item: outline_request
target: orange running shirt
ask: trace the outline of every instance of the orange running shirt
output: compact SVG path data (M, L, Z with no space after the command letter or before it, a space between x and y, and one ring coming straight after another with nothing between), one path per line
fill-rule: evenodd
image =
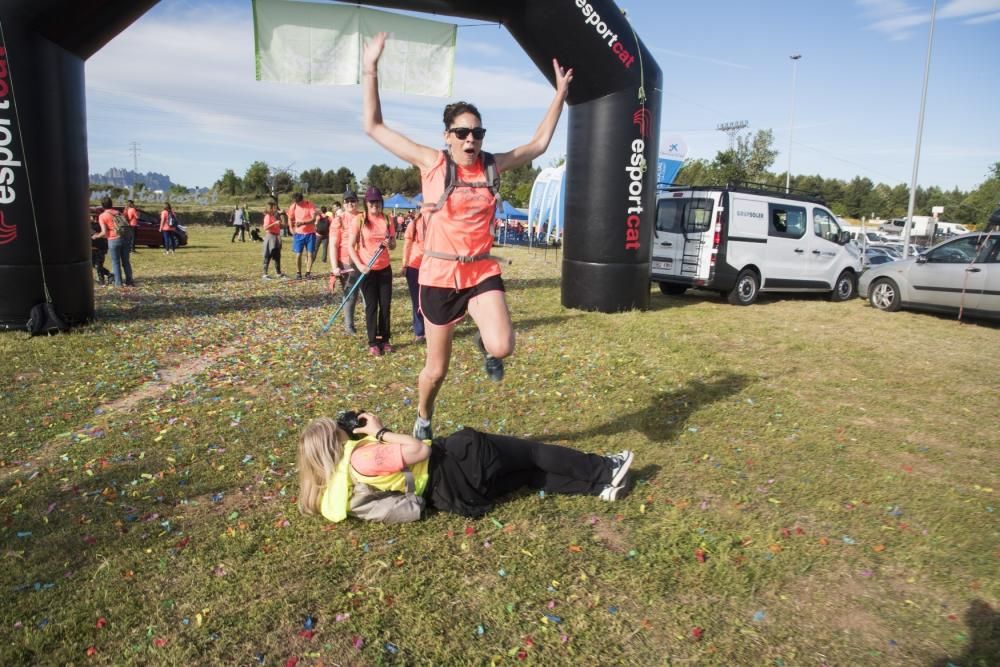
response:
M293 234L308 234L315 233L316 229L314 220L317 212L315 207L309 200L304 200L300 203L293 203L288 207L286 211L289 220L290 230ZM295 223L308 223L301 226L296 227Z
M107 240L114 240L119 238L116 232L113 220L116 211L112 209L105 209L99 216L98 222L103 232L106 236Z
M374 444L375 443L355 448L352 452L350 460L351 466L360 474L366 476L377 476L390 474L398 472L405 468L405 462L403 458L401 445L397 444L382 443Z
M351 230L357 226L357 219L360 214L349 214L346 210L340 218L341 222L341 228L340 243L338 249L338 261L344 265L351 265L352 261L350 255L350 242Z
M138 218L137 209L134 207L127 207L125 211L126 216L131 227L138 227Z
M362 222L361 226L358 253L363 262L366 266L377 251L379 246L394 233L391 224L383 214L376 215L368 212L367 217L367 223L364 223L365 217L360 215L358 220ZM389 252L386 248L372 266L371 271L380 270L390 266Z
M418 269L421 266L423 254L423 230L422 219L411 222L407 227L404 234L405 241L409 246L409 253L407 267Z
M495 214L496 198L487 187L478 188L458 187L454 189L440 211L431 213L429 209L435 205L443 192L447 168L445 156L441 153L435 165L428 170L421 170L422 186L424 201L424 217L420 224L425 224L423 247L425 252L420 269L419 284L427 286L461 289L472 287L490 277L500 275L500 265L494 260L488 259L467 263L432 257L425 253L431 251L452 255L473 256L489 254L493 241L490 226ZM467 182L486 182L485 171L481 160L471 168L456 167L456 180Z
M276 217L269 213L265 213L263 220L263 229L266 233L271 234L276 236L280 234L280 223Z
M163 209L160 216L160 225L159 230L162 232L166 231L170 231L171 228L169 227L168 220L169 212Z

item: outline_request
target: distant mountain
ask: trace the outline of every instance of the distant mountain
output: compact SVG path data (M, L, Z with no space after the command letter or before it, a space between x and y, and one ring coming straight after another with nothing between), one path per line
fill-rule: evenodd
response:
M169 176L151 171L144 174L134 172L130 170L117 168L112 168L103 174L89 174L89 180L91 184L106 184L126 188L136 183L143 183L146 189L152 191L158 190L169 191L171 183Z

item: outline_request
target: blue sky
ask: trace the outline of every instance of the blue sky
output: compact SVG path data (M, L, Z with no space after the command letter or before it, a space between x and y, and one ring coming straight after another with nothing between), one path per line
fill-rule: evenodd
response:
M910 182L932 0L775 0L757 3L723 0L684 3L659 0L627 0L619 3L665 72L661 132L683 135L689 147L688 157L712 159L729 141L715 126L726 121L748 120L751 131L772 128L779 153L773 171L783 171L787 163L792 81L791 53L801 53L796 80L791 172L849 179L857 175L892 184ZM158 171L187 186L209 186L229 167L241 175L255 159L295 170L347 166L361 178L372 163L400 164L360 132L360 88L278 84L255 81L250 0L164 0L90 59L86 66L90 172L132 166L129 142L140 143L139 171ZM1000 158L1000 0L939 0L918 183L968 190L983 181L990 166ZM459 28L453 98L476 102L490 131L485 149L500 152L528 140L551 98L552 88L502 27L483 25ZM440 112L445 99L387 94L383 97L385 121L423 144L440 144ZM549 151L535 163L544 167L565 153L565 113ZM449 18L462 27L471 21Z

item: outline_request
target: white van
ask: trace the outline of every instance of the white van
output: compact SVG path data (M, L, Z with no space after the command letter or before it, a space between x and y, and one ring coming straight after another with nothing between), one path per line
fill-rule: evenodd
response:
M862 253L820 199L748 187L719 187L679 186L658 194L650 279L666 294L679 294L692 287L718 291L734 305L751 305L762 291L799 292L828 292L833 301L845 301L855 296L858 276L862 269Z

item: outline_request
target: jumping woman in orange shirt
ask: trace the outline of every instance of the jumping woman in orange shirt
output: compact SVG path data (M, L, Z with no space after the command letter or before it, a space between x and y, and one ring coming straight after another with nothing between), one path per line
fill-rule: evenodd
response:
M482 148L485 131L479 111L471 104L460 102L446 106L444 113L444 151L416 143L383 123L376 70L388 35L382 31L366 45L363 61L363 128L372 139L399 158L421 169L423 195L424 253L419 273L420 305L425 321L427 350L425 364L419 376L418 412L412 435L420 439L431 439L434 402L448 371L455 327L467 312L478 326L477 343L485 358L485 369L490 378L499 381L504 375L503 359L514 352L514 332L498 264L490 255L493 237L490 227L495 215L496 197L486 178L492 169ZM574 71L565 70L553 59L556 94L529 143L492 156L498 173L525 165L546 151L556 128Z

